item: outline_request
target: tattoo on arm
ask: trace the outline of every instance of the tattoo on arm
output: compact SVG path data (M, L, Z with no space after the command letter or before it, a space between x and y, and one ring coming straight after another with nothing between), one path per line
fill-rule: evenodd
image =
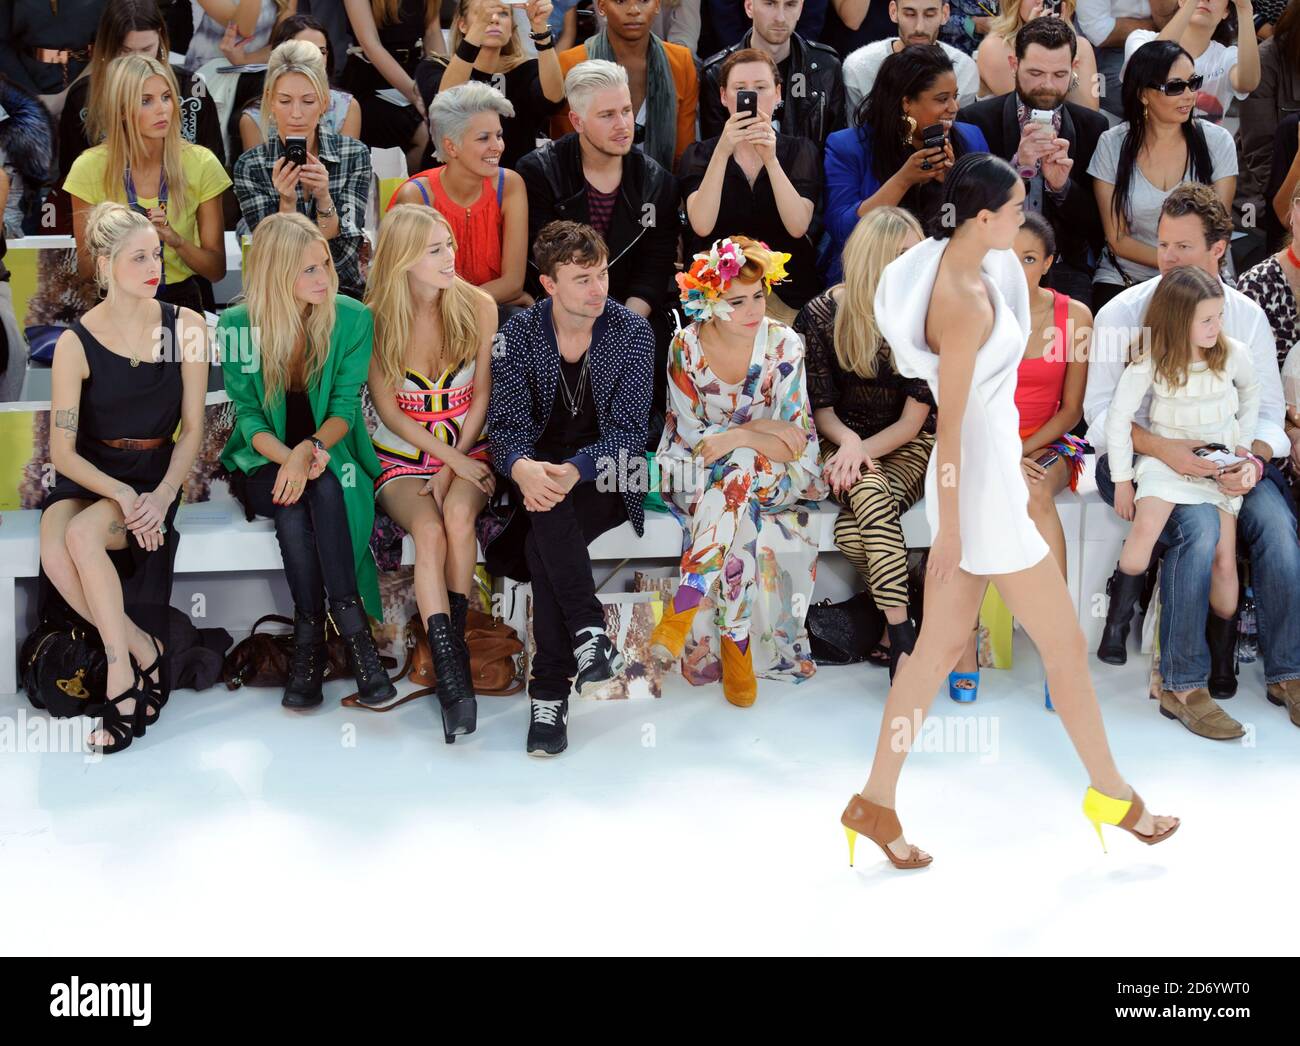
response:
M78 429L78 410L74 409L61 409L55 411L55 427L66 430L69 437L75 437Z

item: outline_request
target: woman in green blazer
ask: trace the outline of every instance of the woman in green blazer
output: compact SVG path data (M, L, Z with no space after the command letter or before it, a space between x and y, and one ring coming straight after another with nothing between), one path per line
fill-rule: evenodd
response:
M327 617L346 644L362 703L381 704L396 694L374 646L366 613L382 616L376 568L369 544L374 515L373 480L380 470L364 421L359 392L368 375L374 324L366 306L337 292L338 282L326 239L312 222L300 213L270 216L257 227L248 256L244 302L224 311L217 329L226 391L236 410L235 426L220 458L249 519L256 514L273 518L295 610L294 644L290 679L281 704L294 710L315 707L323 701L322 684L327 663L325 637Z

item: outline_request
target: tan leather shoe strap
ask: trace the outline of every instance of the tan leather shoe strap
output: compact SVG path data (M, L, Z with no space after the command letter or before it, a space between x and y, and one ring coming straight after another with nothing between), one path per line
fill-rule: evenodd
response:
M1145 809L1143 801L1139 795L1134 790L1129 811L1122 820L1118 827L1127 830L1134 830L1136 825L1139 821Z

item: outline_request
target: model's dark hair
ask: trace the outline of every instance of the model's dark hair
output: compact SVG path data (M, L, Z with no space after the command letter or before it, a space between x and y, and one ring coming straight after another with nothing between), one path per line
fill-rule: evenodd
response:
M909 45L898 52L888 55L881 65L871 91L858 106L854 117L861 129L870 128L873 171L881 183L894 175L913 152L911 141L904 141L905 124L902 106L903 99L913 99L932 87L940 75L953 72L953 63L938 45ZM949 137L955 158L965 152L960 134L952 133ZM865 134L860 130L860 139L865 149Z
M1008 202L1021 176L1003 159L988 153L970 153L960 158L946 177L944 184L944 203L931 222L930 235L936 239L950 238L963 223L985 210L996 211Z
M1077 54L1077 38L1071 26L1062 19L1054 17L1039 17L1025 23L1018 31L1014 39L1014 49L1017 60L1023 60L1028 46L1036 44L1048 50L1055 50L1065 46L1069 47L1072 60Z
M1057 248L1055 231L1050 223L1040 212L1026 211L1023 216L1021 229L1030 233L1036 237L1043 246L1045 256L1055 257Z
M1178 44L1167 40L1153 40L1139 47L1129 60L1122 82L1122 106L1127 128L1118 158L1115 184L1112 200L1112 214L1118 226L1127 226L1129 219L1129 199L1133 175L1147 135L1147 121L1142 99L1143 91L1164 83L1174 63L1181 57L1194 65L1193 57ZM1212 181L1212 164L1203 129L1194 111L1182 127L1194 180L1208 184Z
M564 264L575 264L588 267L595 265L608 258L608 250L602 238L591 226L568 220L554 220L541 229L533 245L533 256L539 272L553 279L559 267Z

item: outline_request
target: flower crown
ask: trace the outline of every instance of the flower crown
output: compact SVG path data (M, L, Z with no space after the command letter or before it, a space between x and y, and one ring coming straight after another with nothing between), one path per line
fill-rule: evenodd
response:
M683 308L689 319L704 322L716 317L727 318L733 310L723 297L732 281L740 272L746 261L746 257L741 246L729 237L714 242L708 252L697 253L688 271L676 275ZM791 259L791 254L771 251L764 242L761 247L769 253L769 259L762 277L768 291L776 284L788 278L784 265Z

